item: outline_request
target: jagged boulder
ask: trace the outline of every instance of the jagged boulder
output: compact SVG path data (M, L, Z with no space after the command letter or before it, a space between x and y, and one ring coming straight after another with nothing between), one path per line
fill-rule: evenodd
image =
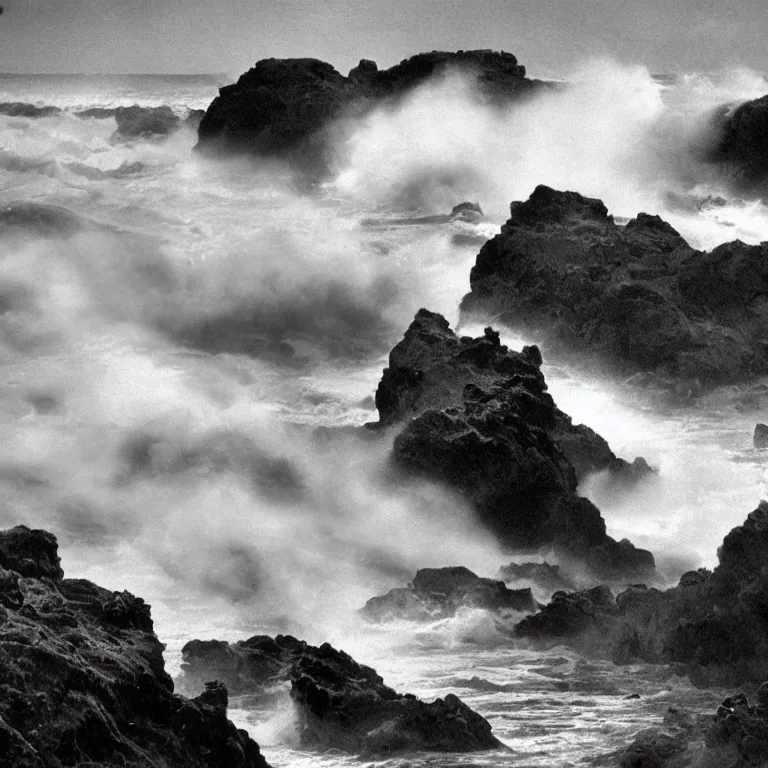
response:
M400 694L385 685L382 679L372 668L359 664L347 654L326 644L316 648L289 636L258 636L235 644L190 642L183 649L185 682L202 681L210 672L216 672L234 690L258 695L278 682L290 683L290 695L295 705L300 743L306 748L335 749L366 755L378 755L401 751L440 751L465 752L498 748L502 745L492 734L490 724L452 694L428 704L409 694Z
M257 744L226 718L227 694L225 686L212 682L198 698L188 699L174 694L171 678L164 670L163 647L155 635L148 605L127 592L112 592L82 579L63 579L54 535L20 526L0 533L0 700L0 753L3 765L34 768L91 765L120 768L163 768L171 764L197 768L268 768Z
M452 69L464 71L475 78L479 94L493 101L512 100L531 92L540 84L525 77L525 70L512 54L487 50L452 52L435 51L414 56L389 69L379 70L374 61L364 60L345 77L328 63L312 58L260 60L234 84L224 86L209 107L199 126L199 149L208 153L243 152L287 159L307 170L321 172L327 169L327 130L334 120L348 116L359 116L376 106L399 98L419 85Z
M579 561L602 578L649 575L655 567L650 553L609 538L598 509L575 494L578 478L565 450L579 444L580 456L589 455L592 462L580 461L581 471L603 469L620 470L630 465L615 457L605 442L590 430L573 427L570 418L555 406L540 370L541 356L537 347L527 347L520 353L512 352L500 343L499 334L488 328L482 338L456 337L442 316L420 309L402 341L394 347L375 396L381 428L408 420L393 442L392 465L398 473L414 478L427 478L452 488L472 505L480 521L510 548L536 549L551 546L562 557ZM559 436L568 439L560 447Z
M539 185L526 202L514 202L502 232L483 246L470 275L471 292L461 302L462 319L493 316L566 354L592 354L615 371L674 391L681 397L692 397L718 384L745 381L768 372L768 301L768 245L748 246L738 241L720 246L708 254L696 251L668 224L656 216L640 214L624 226L617 225L601 201Z
M530 589L510 590L500 581L479 577L467 568L460 567L422 569L417 572L412 582L405 588L394 588L384 595L371 598L361 610L362 615L373 621L389 621L397 619L416 621L433 621L454 616L460 608L483 609L494 613L519 612L532 612L537 608Z

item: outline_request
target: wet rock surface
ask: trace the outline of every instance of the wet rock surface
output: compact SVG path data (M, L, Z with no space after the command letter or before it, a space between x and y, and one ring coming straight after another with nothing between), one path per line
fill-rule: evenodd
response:
M461 567L421 569L406 588L396 588L381 596L371 598L361 610L362 615L373 621L407 620L412 621L430 621L452 617L462 608L481 609L496 613L519 612L532 612L537 608L530 589L510 590L500 581L479 577L467 568Z
M745 102L737 106L725 105L715 112L712 122L716 138L704 153L706 160L720 164L735 188L742 193L765 195L768 178L768 95Z
M683 574L677 587L661 590L637 583L615 595L603 588L579 592L557 592L542 610L517 624L515 633L551 646L567 638L567 643L581 651L613 659L617 663L647 662L669 664L699 687L753 684L768 677L768 568L768 503L762 501L742 525L735 528L727 535L718 551L719 564L712 573L703 568Z
M233 692L262 694L281 682L289 682L291 698L295 706L300 742L304 748L335 749L365 755L378 755L401 751L435 751L466 752L499 748L501 744L492 734L490 724L452 694L428 704L409 694L399 694L384 684L382 679L372 668L359 664L347 654L326 644L314 647L291 636L259 636L236 643L192 641L182 649L184 678L187 684L193 684L214 673L226 682Z
M763 683L757 690L752 704L744 693L737 693L724 699L714 715L669 708L663 719L663 725L639 732L627 749L598 760L595 765L618 765L622 768L685 768L692 765L701 768L759 768L768 764L768 683Z
M324 171L328 161L329 143L325 131L333 121L346 117L362 115L377 105L393 102L419 85L452 70L463 71L476 79L478 95L497 103L517 99L533 91L540 84L525 77L525 70L512 54L487 50L444 52L435 51L414 56L389 69L379 70L375 62L364 60L345 77L328 63L315 59L263 59L239 78L237 83L223 87L208 108L199 126L199 149L210 153L243 152L287 159L307 170Z
M165 137L176 131L180 127L181 120L169 106L145 107L134 105L129 107L117 107L114 114L117 125L117 129L113 135L113 139L120 140L142 138Z
M394 441L392 464L396 471L408 477L432 479L452 489L471 504L483 524L506 546L529 549L552 546L561 557L580 561L602 578L652 573L654 566L652 554L608 537L598 509L575 493L579 477L568 455L572 455L582 473L603 469L622 472L630 465L614 456L605 442L590 429L574 427L569 417L557 408L547 390L541 369L541 354L536 347L525 347L521 353L509 351L490 327L481 338L456 337L444 317L421 309L400 343L394 347L375 396L380 419L378 428L406 422Z
M34 768L82 765L117 766L129 768L176 765L204 768L268 768L257 744L226 718L227 692L223 685L211 682L200 696L191 700L174 694L172 680L164 670L163 647L155 635L148 605L127 592L111 592L83 579L63 579L55 538L49 533L20 526L0 533L0 700L0 753L3 765Z
M501 233L484 245L470 274L471 291L462 301L462 319L492 316L539 339L566 354L592 353L606 366L622 375L636 376L634 381L673 390L681 399L695 396L716 385L747 381L768 372L765 338L768 330L768 245L749 246L737 241L722 245L707 254L695 250L668 224L656 216L641 213L622 227L616 224L601 201L539 185L527 201L511 203L511 214Z

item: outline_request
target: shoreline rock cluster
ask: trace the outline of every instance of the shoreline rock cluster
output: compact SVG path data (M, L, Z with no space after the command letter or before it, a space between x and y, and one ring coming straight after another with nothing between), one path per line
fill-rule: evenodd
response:
M269 768L257 745L244 730L238 730L226 717L228 695L225 686L213 682L192 700L175 694L172 680L164 669L163 646L155 636L149 606L128 592L111 592L83 579L64 579L55 537L47 532L19 526L0 532L0 667L4 671L0 683L0 751L4 765L35 768L85 764L124 768L175 765L204 768Z
M499 234L482 247L470 275L471 290L461 303L462 320L490 317L530 334L562 354L590 354L611 369L638 382L673 389L681 397L695 396L719 385L747 381L768 373L768 302L768 245L750 246L735 240L706 253L695 250L667 223L657 216L641 213L624 226L617 225L601 201L539 185L527 201L511 203L510 217Z
M347 654L326 644L314 647L291 636L257 636L232 644L220 641L191 641L183 647L183 683L194 687L213 676L222 681L234 692L266 696L282 682L288 685L297 716L299 742L303 748L336 749L365 756L381 756L403 751L435 751L468 752L497 749L503 746L493 735L489 723L452 694L428 704L409 694L400 694L389 688L372 668L359 664Z
M379 70L375 62L363 59L346 77L328 63L312 58L260 60L235 83L221 88L200 122L198 150L209 154L242 153L281 158L306 171L321 174L327 170L329 161L329 138L326 131L334 122L347 117L361 117L374 107L394 103L423 83L451 71L461 71L475 79L478 97L497 104L518 100L546 85L525 77L525 69L511 53L486 50L451 52L434 51L413 56L388 69Z

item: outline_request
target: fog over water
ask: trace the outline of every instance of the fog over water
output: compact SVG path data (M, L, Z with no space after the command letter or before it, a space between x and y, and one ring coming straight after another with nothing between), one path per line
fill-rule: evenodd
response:
M479 106L466 83L455 75L415 91L403 104L339 126L333 179L308 191L284 166L258 161L210 161L193 152L196 134L186 127L165 141L114 142L115 119L78 118L75 111L95 106L168 104L181 116L207 105L221 82L215 78L0 78L0 102L22 101L65 110L47 118L0 116L0 522L49 528L59 537L64 572L141 595L150 603L171 671L177 673L181 644L192 638L238 639L262 632L291 632L314 643L329 641L376 667L392 686L426 696L455 691L490 719L499 737L536 765L562 765L617 745L658 714L651 702L709 700L680 679L665 683L653 669L611 669L564 652L540 655L509 645L487 618L470 612L415 632L412 627L370 628L355 613L370 596L407 582L420 567L462 564L488 577L510 560L459 499L434 485L393 486L385 470L391 439L365 440L338 429L376 420L372 397L391 349L421 306L444 313L454 326L479 246L455 245L454 234L491 237L506 219L510 201L525 199L539 183L601 198L617 218L657 212L700 249L738 238L752 244L768 239L768 212L759 201L736 199L698 156L714 107L760 96L768 90L763 76L743 69L660 81L643 68L603 59L586 62L568 76L569 87L545 92L530 102L505 109ZM711 396L694 407L673 408L587 367L549 357L544 346L545 375L558 407L600 432L620 457L643 455L660 473L632 494L616 495L600 476L587 479L580 490L600 507L611 534L650 549L670 581L689 568L716 563L716 547L765 494L764 456L752 448L752 430L762 413L735 409L728 397ZM290 712L238 710L234 715L254 731L272 765L299 765L311 759L291 749ZM446 212L463 200L479 201L489 221L405 226L386 223L388 218ZM240 328L247 323L251 347L210 354L210 329ZM535 700L550 708L535 738L523 738L524 721ZM558 692L549 683L568 674L586 682L579 694ZM500 328L503 341L516 349L528 342L513 328ZM638 688L650 697L641 707L617 695ZM477 677L503 688L478 688Z

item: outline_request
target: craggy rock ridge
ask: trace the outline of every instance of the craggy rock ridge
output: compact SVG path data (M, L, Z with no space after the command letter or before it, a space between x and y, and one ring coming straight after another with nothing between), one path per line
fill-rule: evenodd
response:
M221 683L210 683L196 699L174 695L171 677L164 671L163 646L154 634L148 605L131 594L111 592L82 579L64 579L53 534L20 526L0 533L0 721L0 758L3 765L28 768L94 765L125 768L165 768L172 765L199 768L268 768L257 744L226 718L228 693Z
M447 485L470 502L481 521L509 548L553 547L561 558L580 560L599 578L647 577L655 568L651 553L637 549L628 541L617 542L608 536L600 512L589 501L576 495L577 479L591 471L609 469L619 477L634 479L649 470L642 460L630 465L615 457L603 439L584 426L573 427L571 419L554 405L540 369L541 357L537 347L527 347L518 354L501 345L498 334L488 327L483 338L456 337L444 317L421 309L403 338L393 349L375 396L381 427L407 421L394 442L392 461L394 468L407 476L426 478Z
M306 748L335 749L366 755L387 754L397 751L437 751L466 752L499 748L501 744L492 734L490 724L452 694L427 705L410 694L401 695L384 685L382 678L371 668L357 663L348 655L325 644L317 648L289 636L278 636L273 639L267 636L258 636L233 644L216 641L191 641L182 648L184 682L194 685L214 675L226 681L233 692L262 694L281 682L290 681L291 693L297 716L301 743Z
M734 186L743 193L764 195L768 189L768 95L760 98L743 103L739 106L725 105L716 112L712 122L716 138L713 144L705 151L705 160L720 164Z
M636 584L614 597L607 588L571 593L557 592L545 608L520 622L515 629L517 635L549 644L565 641L583 651L596 653L622 663L638 659L653 663L672 663L698 686L754 684L768 678L768 559L768 503L762 501L741 526L736 527L727 535L718 551L719 564L712 573L703 569L684 574L678 586L664 591Z
M747 696L742 693L727 697L718 708L715 716L692 713L670 708L664 717L662 726L641 731L626 750L608 755L596 761L595 765L617 765L621 768L729 768L760 768L768 763L768 683L763 683L757 691L755 704L750 704Z
M427 80L454 69L465 71L476 76L479 95L496 102L520 98L542 84L525 78L525 70L510 53L487 50L419 53L388 69L379 70L375 62L364 59L345 77L329 64L312 58L260 60L234 84L223 87L208 109L199 127L199 149L211 153L240 152L287 159L306 169L323 170L327 161L326 129L332 121L349 116L360 116L372 108L403 96Z
M526 332L564 352L593 353L622 375L638 374L637 380L673 389L685 398L717 385L744 381L768 373L768 245L749 246L737 241L721 245L708 254L693 250L671 226L656 216L641 213L623 227L616 224L601 201L539 185L526 202L511 203L511 215L500 234L483 245L470 276L471 292L462 299L462 319L490 316Z
M533 613L537 606L530 589L509 590L503 582L479 577L467 568L461 567L444 568L419 570L408 587L391 589L387 594L369 599L361 610L362 615L373 621L388 621L400 619L414 621L433 621L454 616L460 608L483 609L494 613L521 612Z

